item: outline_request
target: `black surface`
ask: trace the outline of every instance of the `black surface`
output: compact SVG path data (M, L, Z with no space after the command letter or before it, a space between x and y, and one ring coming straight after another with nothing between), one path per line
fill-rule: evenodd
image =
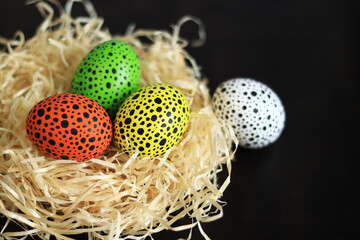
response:
M266 83L278 93L286 109L287 118L285 130L279 140L268 148L254 151L239 149L233 164L232 181L222 200L227 202L222 220L201 224L210 238L218 239L360 239L359 190L359 115L359 17L355 15L360 10L358 1L317 0L313 1L269 1L265 0L249 1L164 1L94 1L98 14L105 18L105 25L113 33L123 34L131 21L139 28L167 29L184 15L190 14L202 19L205 24L208 38L206 44L200 48L187 48L202 67L203 74L209 78L211 91L221 82L233 77L250 77ZM25 6L22 1L1 0L0 17L0 36L11 37L17 29L22 29L27 37L31 36L42 19L34 6ZM154 239L167 239L186 238L188 233L165 231L154 235ZM196 38L196 28L194 24L186 24L181 32L184 37ZM192 239L203 239L195 227ZM4 225L1 218L0 226Z

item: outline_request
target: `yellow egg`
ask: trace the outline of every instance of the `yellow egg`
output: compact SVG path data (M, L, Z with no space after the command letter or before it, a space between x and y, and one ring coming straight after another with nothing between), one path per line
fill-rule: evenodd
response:
M188 126L189 118L189 104L182 92L175 87L167 84L153 84L141 88L126 99L117 112L114 124L114 139L116 146L122 150L130 152L134 150L139 150L140 157L148 157L163 156L167 150L179 143Z

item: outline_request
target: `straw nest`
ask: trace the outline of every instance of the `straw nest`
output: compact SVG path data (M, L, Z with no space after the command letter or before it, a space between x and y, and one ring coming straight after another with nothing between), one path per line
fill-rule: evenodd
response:
M125 35L112 35L102 27L103 20L97 16L93 7L88 1L82 2L90 16L73 18L70 13L74 1L69 1L64 8L58 5L60 13L58 17L54 17L54 10L48 3L41 1L36 5L45 19L31 39L26 40L21 32L17 32L12 40L0 38L0 43L4 46L0 56L0 213L8 219L4 227L0 227L1 235L6 239L22 236L35 235L46 240L52 235L61 239L70 239L69 235L87 233L90 239L143 239L152 234L167 229L178 231L193 228L196 224L207 239L199 223L221 218L223 211L220 198L230 182L231 160L233 156L232 145L236 141L230 129L219 122L212 111L210 97L205 80L201 78L199 68L195 61L184 49L189 43L178 36L182 23L193 21L199 25L200 43L204 38L204 32L200 21L195 18L185 17L172 27L172 31L136 30L131 25ZM170 150L161 158L138 158L136 154L129 156L119 151L112 145L99 158L80 163L69 160L56 160L44 155L35 148L26 135L25 126L25 119L30 109L38 102L46 97L59 93L68 92L73 75L82 58L96 45L110 39L118 39L130 44L138 55L142 69L141 86L159 82L169 83L181 89L189 101L191 113L189 126L181 142ZM10 232L6 229L10 220L22 226L24 230L19 232ZM217 173L225 169L227 176L220 185L217 180ZM184 217L191 219L190 223L179 225L179 220Z

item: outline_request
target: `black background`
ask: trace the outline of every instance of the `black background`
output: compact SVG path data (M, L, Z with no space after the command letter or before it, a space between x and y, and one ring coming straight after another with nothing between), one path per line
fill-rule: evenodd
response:
M360 183L357 177L359 170L359 76L359 17L355 14L360 10L358 1L316 0L297 1L291 0L270 1L266 0L178 1L108 1L92 1L99 15L105 19L105 27L109 28L111 33L124 34L129 23L135 23L137 28L172 30L168 25L176 23L182 16L189 14L200 18L206 26L207 41L201 48L186 48L202 68L203 75L208 77L211 94L220 82L235 77L250 77L266 83L279 95L286 109L286 127L278 141L267 148L260 150L239 149L234 162L231 182L222 199L228 203L224 208L224 217L214 222L201 224L211 239L360 239L359 190ZM34 5L26 6L23 1L0 0L0 36L12 37L16 30L21 29L27 37L31 37L42 19ZM164 231L152 236L156 239L167 239L186 238L189 231L179 232ZM197 38L195 24L188 23L182 28L181 35L189 39ZM203 239L195 227L192 239ZM84 13L80 4L76 4L75 13ZM0 227L5 222L1 218Z

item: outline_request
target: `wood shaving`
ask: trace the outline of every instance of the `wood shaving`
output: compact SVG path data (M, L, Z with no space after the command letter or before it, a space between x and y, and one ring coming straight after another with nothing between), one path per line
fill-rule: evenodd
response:
M181 25L191 20L200 26L198 45L205 39L204 30L200 20L187 16L179 20L171 32L156 30L136 30L131 24L125 35L111 35L109 31L103 28L103 19L97 17L95 10L89 1L83 2L89 16L73 18L71 14L72 4L76 1L69 1L64 8L56 4L60 11L60 17L54 17L54 10L49 3L42 1L33 1L45 19L32 38L27 40L21 32L17 32L12 40L0 38L0 42L5 48L0 53L0 213L9 220L0 230L1 236L7 239L11 239L36 235L42 239L49 239L51 235L61 239L71 239L69 235L87 233L90 239L143 239L165 229L180 231L198 226L204 237L208 239L200 223L219 219L223 213L221 198L230 181L231 163L237 144L234 134L229 127L221 124L214 115L206 79L201 79L200 69L195 60L184 49L189 42L179 36ZM83 57L96 45L111 39L118 39L131 45L138 55L141 66L141 86L156 83L169 83L181 89L189 101L191 113L189 126L181 142L170 150L161 158L138 158L136 154L129 156L115 148L113 144L99 158L80 163L70 160L56 160L46 156L35 148L26 135L25 120L28 113L35 104L46 97L59 93L69 92L72 76ZM18 232L8 232L7 227L10 220L20 225L25 230ZM225 169L227 176L224 182L218 183L217 174ZM177 222L184 217L191 219L191 223L182 225Z

